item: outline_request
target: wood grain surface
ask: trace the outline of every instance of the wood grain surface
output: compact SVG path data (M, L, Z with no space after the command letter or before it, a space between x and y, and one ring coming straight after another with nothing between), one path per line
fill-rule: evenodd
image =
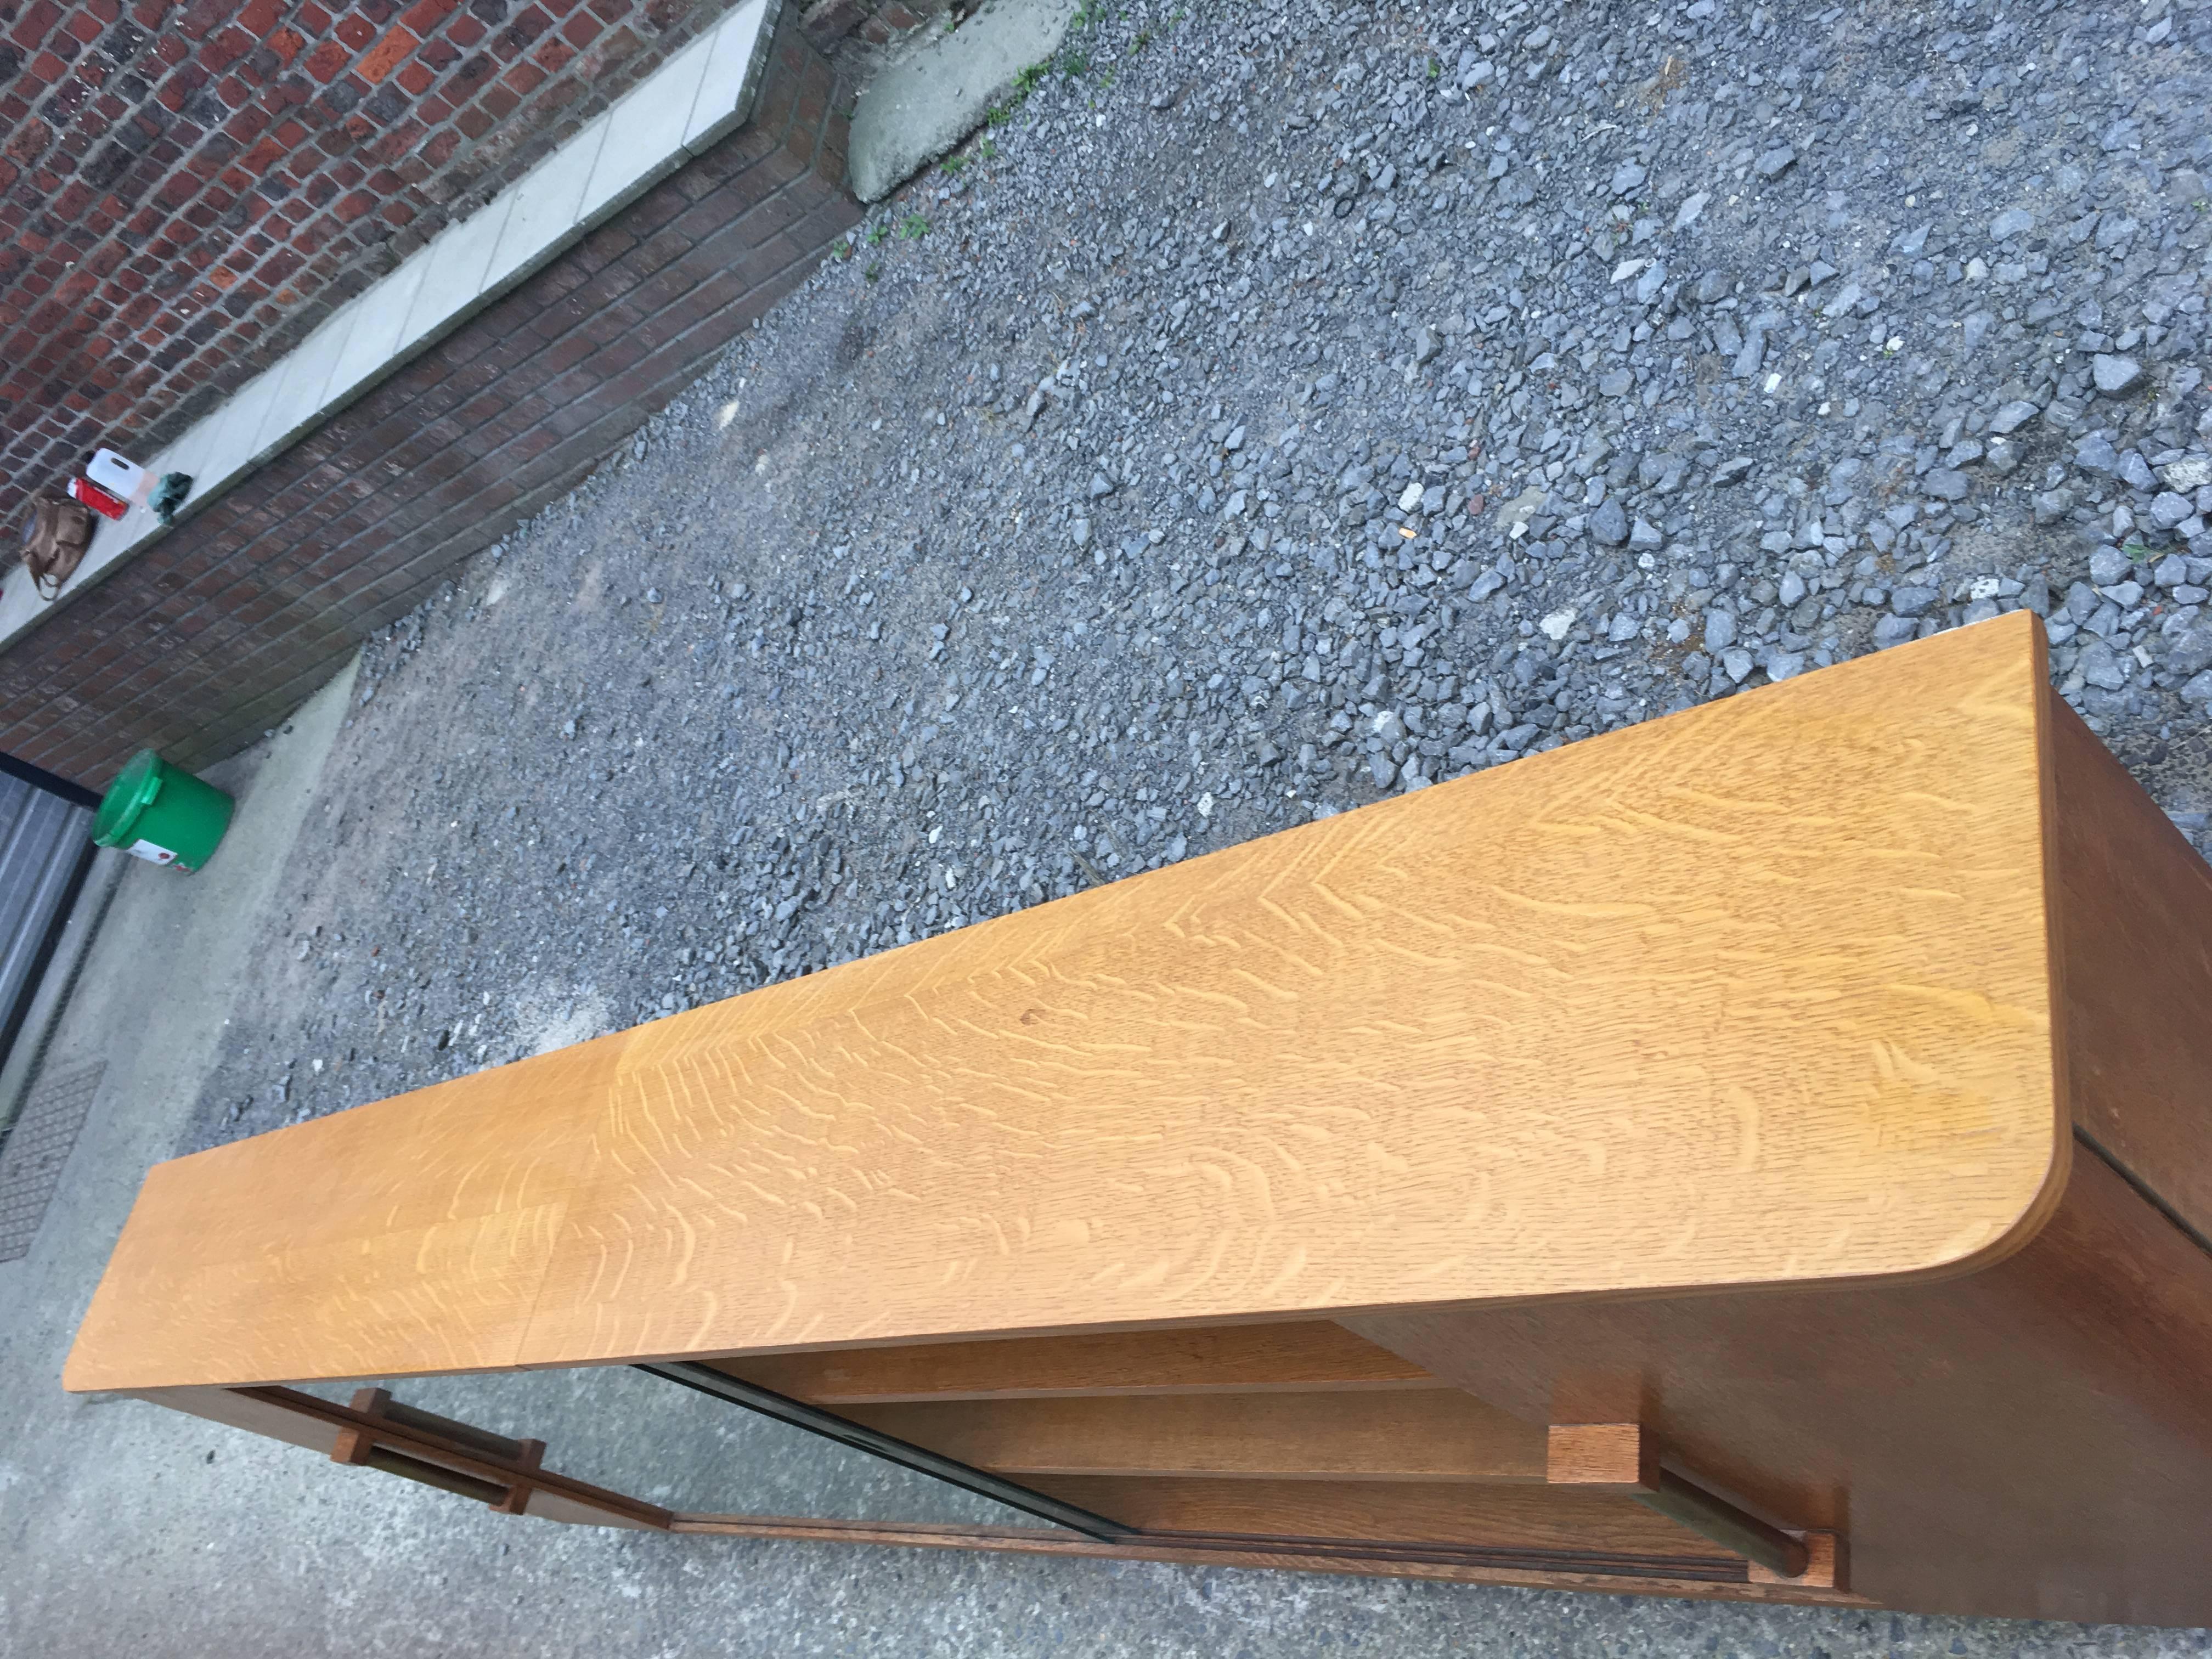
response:
M825 1406L911 1401L1269 1391L1331 1391L1435 1387L1435 1380L1418 1366L1326 1321L912 1346L750 1357L719 1364L733 1376L795 1398Z
M149 1176L67 1365L73 1389L357 1376L1258 1318L1519 1297L1925 1277L1996 1260L2036 1230L2065 1176L2046 925L2045 675L2039 624L2023 612L1613 733L608 1037L161 1166Z
M1659 1449L1654 1438L1638 1423L1571 1423L1554 1420L1548 1428L1546 1478L1549 1483L1626 1494L1656 1490L1659 1478Z
M1061 1474L1168 1478L1182 1475L1302 1480L1541 1483L1545 1478L1544 1431L1452 1387L1352 1396L1308 1394L1068 1398L875 1405L844 1408L841 1415L975 1467L1006 1474Z

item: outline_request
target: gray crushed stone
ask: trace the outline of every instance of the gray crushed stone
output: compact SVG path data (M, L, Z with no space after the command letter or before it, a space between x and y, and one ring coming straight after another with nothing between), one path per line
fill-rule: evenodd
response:
M1355 7L1288 0L1089 14L1024 101L877 212L866 233L569 498L513 532L366 651L357 696L191 1144L253 1133L712 1000L2016 607L2046 618L2057 684L2201 848L2212 796L2212 390L2204 375L2212 141L2203 118L2212 12L2176 6L1751 7L1735 3ZM2060 1651L2079 1632L1784 1612L1756 1617L1835 1652ZM2103 1651L2169 1651L2141 1632L2098 1638ZM1651 1613L1605 1602L1624 1640Z

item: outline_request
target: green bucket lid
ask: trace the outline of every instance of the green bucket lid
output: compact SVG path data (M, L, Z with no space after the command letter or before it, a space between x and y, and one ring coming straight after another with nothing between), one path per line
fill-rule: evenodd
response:
M100 846L111 848L124 845L145 808L158 796L161 785L162 764L155 750L146 750L136 753L122 769L103 799L96 816L94 840Z

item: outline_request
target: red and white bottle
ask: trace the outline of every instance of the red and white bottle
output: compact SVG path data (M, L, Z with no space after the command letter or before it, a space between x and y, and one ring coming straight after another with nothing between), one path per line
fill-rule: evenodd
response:
M82 477L70 478L68 486L68 494L82 504L110 520L121 520L128 511L128 503L88 479Z

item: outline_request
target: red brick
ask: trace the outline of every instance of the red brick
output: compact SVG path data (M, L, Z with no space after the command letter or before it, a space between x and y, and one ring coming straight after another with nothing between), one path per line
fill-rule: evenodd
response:
M799 27L817 47L826 50L852 31L869 13L865 0L817 0L803 12Z
M364 56L354 71L372 85L380 83L420 45L420 38L404 24L393 27Z
M520 106L521 100L515 92L502 83L487 87L478 98L475 107L495 125L502 121Z
M33 47L46 36L64 16L64 9L52 0L33 0L33 3L25 8L7 37L19 46Z
M213 69L222 70L246 57L255 45L254 39L241 29L234 27L224 28L210 40L201 44L196 55L201 63Z
M327 83L336 78L350 60L352 54L345 46L337 40L327 40L315 49L307 60L306 69L317 81Z

